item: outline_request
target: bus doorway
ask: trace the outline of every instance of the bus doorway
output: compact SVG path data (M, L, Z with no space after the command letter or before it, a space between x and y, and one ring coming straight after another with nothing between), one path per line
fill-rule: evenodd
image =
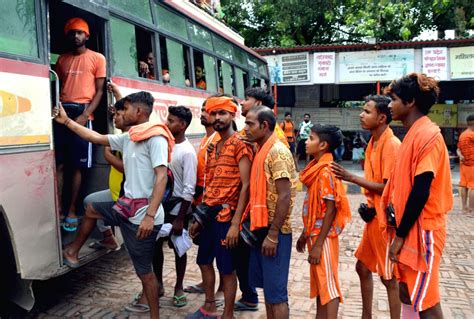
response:
M90 157L90 168L86 168L82 165L75 164L75 155L71 156L71 149L76 147L73 141L65 140L64 136L70 139L71 135L58 136L64 134L63 127L58 124L54 139L54 146L55 152L61 159L61 163L57 162L58 206L58 212L60 220L59 229L61 239L60 248L68 245L75 237L84 213L84 206L83 201L86 196L94 192L109 189L108 179L109 166L104 157L104 148L100 146L90 145L87 151ZM61 55L65 56L75 50L75 44L65 35L65 25L72 18L80 18L87 22L89 30L89 38L86 43L86 49L100 53L107 57L106 53L105 20L96 15L73 4L69 4L62 1L50 1L49 6L49 43L50 65L52 69L63 74L82 71L67 69L72 64L64 63L59 67L58 60ZM101 87L103 93L98 105L91 118L92 129L102 134L106 134L111 120L107 112L107 90L104 78L104 83ZM100 249L100 245L96 245L91 248L87 243L81 251L81 263L86 262L105 252ZM89 239L92 244L104 238L99 231L95 231ZM82 166L79 170L81 176L77 177L78 166ZM101 90L97 86L95 95ZM80 101L87 106L88 103Z

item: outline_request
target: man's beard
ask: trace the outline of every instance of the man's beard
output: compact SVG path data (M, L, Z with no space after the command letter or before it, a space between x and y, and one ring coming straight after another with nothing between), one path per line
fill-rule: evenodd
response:
M213 126L214 130L218 132L226 131L231 125L232 123L227 124L227 125L223 123L214 123ZM217 124L221 126L217 127L216 126Z
M305 123L308 123L310 121L308 120L304 120Z

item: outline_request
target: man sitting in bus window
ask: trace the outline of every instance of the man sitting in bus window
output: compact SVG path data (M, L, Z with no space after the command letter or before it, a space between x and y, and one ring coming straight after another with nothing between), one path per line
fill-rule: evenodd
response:
M144 58L143 61L139 61L139 72L140 77L149 79L154 80L155 80L155 74L154 69L155 71L154 64L154 57L153 52L149 52Z
M162 72L162 80L164 85L165 83L165 85L170 83L170 77L169 70L167 69L163 69Z
M195 72L196 88L204 90L206 90L206 85L204 68L203 70L202 66L197 65L196 67L195 65Z
M103 55L86 48L86 43L90 35L87 22L80 18L75 17L66 22L64 29L71 51L60 56L56 65L56 69L62 87L60 99L68 116L80 125L92 128L92 119L93 113L99 104L103 94L103 90L106 74L106 61ZM59 189L59 206L62 211L63 176L65 168L71 172L70 200L68 209L62 227L67 231L76 231L78 223L76 211L76 206L82 179L81 169L90 168L92 163L92 145L66 129L61 125L55 124L54 129L55 152L57 165L57 174Z

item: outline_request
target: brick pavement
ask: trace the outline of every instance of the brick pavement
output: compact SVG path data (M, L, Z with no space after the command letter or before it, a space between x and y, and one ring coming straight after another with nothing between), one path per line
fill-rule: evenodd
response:
M61 318L68 317L91 318L148 318L128 313L122 309L140 289L140 283L134 272L126 253L123 249L118 252L110 254L82 268L59 278L36 283L37 303L30 316L36 318ZM474 235L472 231L474 224L474 216L467 216L459 211L458 198L455 209L449 216L447 242L441 267L441 289L443 310L446 318L474 318ZM355 215L353 222L347 226L341 237L340 268L341 287L345 303L340 306L340 318L360 318L362 305L359 290L359 280L354 269L355 261L353 255L362 234L363 222ZM289 304L292 318L315 318L315 301L308 298L309 288L308 265L306 261L307 255L298 253L293 248L289 282ZM178 309L172 307L172 295L174 283L174 258L171 250L165 249L165 261L164 273L166 294L161 300L160 318L181 318L198 308L204 300L204 295L188 294L188 306ZM380 281L375 278L374 303L373 308L374 318L389 318L388 307L385 290ZM197 250L194 246L190 251L188 259L188 267L185 284L200 282L200 272L194 262ZM301 230L300 211L304 193L298 193L293 219L294 234L293 241L295 242ZM255 313L236 313L236 318L265 318L264 305L260 303L260 310ZM354 213L363 196L355 194L348 196ZM261 303L263 294L259 289Z

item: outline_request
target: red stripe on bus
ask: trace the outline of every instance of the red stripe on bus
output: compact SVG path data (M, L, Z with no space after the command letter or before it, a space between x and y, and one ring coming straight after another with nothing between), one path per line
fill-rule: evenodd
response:
M0 72L12 73L17 74L27 75L41 77L49 77L49 66L45 65L28 62L23 61L0 58Z
M158 83L153 83L146 81L137 80L120 77L112 77L112 81L116 84L120 86L140 90L144 90L163 93L195 97L200 98L206 98L211 94L206 92L200 92L194 89L187 89L165 85Z

